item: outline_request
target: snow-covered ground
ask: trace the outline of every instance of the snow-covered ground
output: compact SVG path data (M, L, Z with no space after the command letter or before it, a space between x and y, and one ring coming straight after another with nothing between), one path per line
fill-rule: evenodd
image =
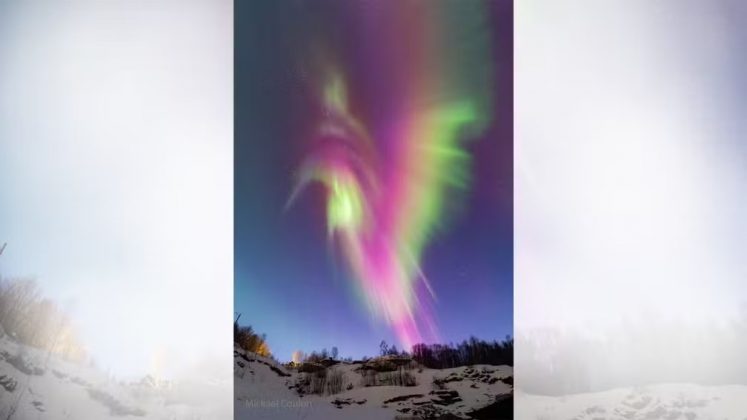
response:
M272 360L236 349L235 354L234 389L235 403L234 410L236 419L306 419L310 420L351 419L382 419L495 418L475 411L512 396L512 367L480 365L439 370L423 368L410 371L417 381L417 386L362 386L362 374L358 370L362 365L341 363L328 368L342 372L342 392L332 395L299 394L295 386L304 374L292 369L286 369ZM434 378L442 380L442 389L434 385Z
M230 384L187 382L174 383L147 377L140 381L126 383L117 381L96 368L67 362L54 355L50 356L46 352L19 344L6 335L0 334L0 419L77 420L95 420L115 418L170 419L218 419L231 418L231 407L222 407L214 402L222 399L215 397L231 390Z
M517 419L528 420L657 420L747 420L747 386L741 385L717 386L706 386L691 384L669 383L630 388L621 388L600 392L577 394L562 396L541 396L526 394L517 389L515 397Z

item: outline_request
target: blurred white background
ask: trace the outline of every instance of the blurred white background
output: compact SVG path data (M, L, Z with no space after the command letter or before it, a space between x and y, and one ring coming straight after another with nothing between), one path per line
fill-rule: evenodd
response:
M745 137L745 79L747 42L747 3L735 1L526 1L515 2L515 275L516 389L556 395L662 382L747 383L747 223L747 141Z
M97 366L121 378L137 378L149 373L165 379L192 379L223 382L228 389L212 402L232 408L231 323L232 319L233 211L232 131L233 115L233 24L232 1L214 1L145 1L3 2L0 6L0 242L9 242L0 262L0 273L5 277L36 277L43 293L61 304L70 314Z

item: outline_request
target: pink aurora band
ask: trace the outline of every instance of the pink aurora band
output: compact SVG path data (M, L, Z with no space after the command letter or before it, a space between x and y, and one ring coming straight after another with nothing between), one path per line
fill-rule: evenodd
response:
M413 19L401 22L400 33L412 40L409 47L419 52L400 64L408 88L398 92L397 111L383 129L361 119L351 109L351 89L338 66L329 65L318 90L322 116L310 141L312 146L300 165L296 187L289 201L289 205L308 184L316 182L324 186L328 235L340 251L370 313L392 327L401 344L409 349L412 345L438 336L433 310L436 293L421 266L422 256L427 245L446 224L469 188L471 156L464 147L465 142L482 134L489 120L490 84L480 85L469 79L470 71L460 72L458 60L462 58L448 52L460 48L446 32L452 29L438 18L438 13L425 14L412 9ZM466 34L472 57L462 65L480 64L488 69L490 61L486 30L468 19L463 24L479 27ZM417 7L429 7L426 1Z

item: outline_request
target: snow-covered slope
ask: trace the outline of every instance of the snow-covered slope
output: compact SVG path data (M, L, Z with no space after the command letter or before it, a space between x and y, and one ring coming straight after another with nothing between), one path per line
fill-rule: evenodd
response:
M527 394L516 390L516 418L523 420L551 420L555 419L570 420L699 420L747 420L747 385L710 386L670 383L631 388L620 388L601 392L577 394L553 397Z
M75 420L95 420L115 418L156 419L211 419L230 418L230 407L220 407L210 401L208 396L230 391L230 385L218 384L171 383L148 377L135 383L118 382L95 368L67 362L45 352L19 344L6 335L0 338L0 418L4 419Z
M328 368L342 374L342 391L333 395L300 394L298 385L305 375L293 369L287 369L272 360L236 349L234 378L235 418L240 419L376 419L501 418L488 413L498 411L498 405L502 405L504 411L512 392L512 367L480 365L439 370L425 368L412 370L417 386L363 386L363 377L360 371L361 364L337 364ZM439 385L434 385L434 378Z

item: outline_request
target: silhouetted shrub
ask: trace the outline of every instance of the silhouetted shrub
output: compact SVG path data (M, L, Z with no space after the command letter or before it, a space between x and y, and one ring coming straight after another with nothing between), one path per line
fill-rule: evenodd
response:
M325 370L325 366L319 363L313 362L304 362L300 364L299 363L297 370L301 373L312 373Z
M395 372L389 372L381 374L380 377L379 385L383 385L402 386L409 387L418 385L416 377L409 372L409 371L405 369L401 369Z
M252 352L262 356L269 357L270 353L269 348L266 343L266 337L264 334L260 335L256 334L251 326L240 326L237 319L234 323L234 342L245 351Z
M297 386L302 394L331 395L342 392L343 384L343 372L334 368L330 369L323 368L306 372L301 377Z
M412 363L398 365L389 360L383 359L374 359L361 367L359 371L362 377L361 384L366 387L375 386L417 386L417 379L411 372L413 368Z
M326 386L327 374L326 370L320 370L315 372L307 374L309 381L308 393L320 395L324 394Z
M495 341L489 342L472 337L455 346L451 344L447 345L439 344L417 344L412 347L412 358L419 363L429 368L440 369L479 364L500 365L506 365L513 366L513 338L508 337L502 342Z
M373 359L363 364L362 369L365 370L372 370L378 372L387 372L396 371L398 368L396 364L389 360L385 358L376 358L378 359Z
M16 279L8 280L0 278L0 331L4 330L9 335L24 344L61 355L65 359L77 362L81 362L85 359L86 355L68 317L53 301L43 298L35 281L30 279Z
M330 395L336 394L342 392L343 380L343 373L341 370L333 369L328 369L327 372L326 382L327 392Z

